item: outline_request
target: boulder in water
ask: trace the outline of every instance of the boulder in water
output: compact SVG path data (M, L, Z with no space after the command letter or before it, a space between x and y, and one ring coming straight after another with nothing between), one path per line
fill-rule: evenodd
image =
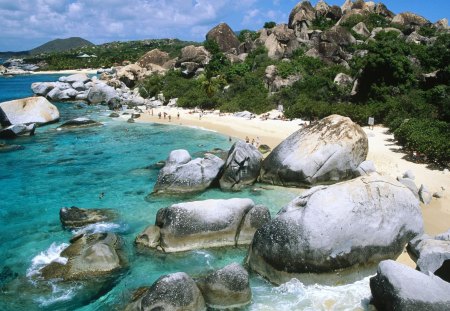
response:
M76 128L81 128L97 126L101 126L103 124L101 123L90 119L88 118L80 117L66 122L62 124L59 128L67 129Z
M14 124L2 129L0 129L0 138L9 139L13 139L22 136L30 136L34 135L35 130L36 126L34 123L26 125L22 124Z
M46 99L43 97L29 97L0 103L0 115L4 116L0 120L2 126L8 126L12 124L27 124L34 123L38 125L50 123L57 121L60 116L58 109ZM5 116L7 120L4 120Z
M87 225L96 223L101 222L105 222L113 220L115 218L115 214L109 209L87 209L79 208L74 206L69 208L65 207L60 209L60 220L64 228L73 229L83 227Z
M418 201L407 188L394 180L388 179L375 174L329 186L320 186L312 188L295 199L278 213L278 216L259 229L254 236L247 260L251 269L259 273L274 283L283 283L303 273L324 273L359 265L376 263L384 259L396 258L403 250L405 245L413 238L423 232L423 220Z

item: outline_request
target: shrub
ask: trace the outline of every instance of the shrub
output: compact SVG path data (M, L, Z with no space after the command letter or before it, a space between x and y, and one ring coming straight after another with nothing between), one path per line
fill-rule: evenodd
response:
M268 22L265 22L264 26L262 26L266 29L270 29L275 27L276 26L276 22L272 21Z

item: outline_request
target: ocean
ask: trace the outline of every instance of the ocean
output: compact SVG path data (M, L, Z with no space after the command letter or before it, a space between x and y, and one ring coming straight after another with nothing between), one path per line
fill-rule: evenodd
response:
M17 139L6 143L22 145L25 149L7 153L0 153L0 310L123 310L134 290L142 286L149 286L162 275L182 271L194 276L236 262L242 263L246 254L246 248L210 249L187 252L179 254L161 254L138 252L133 245L134 238L147 226L154 223L158 209L183 201L238 197L251 199L268 207L273 216L298 194L298 190L275 187L264 189L250 189L237 193L222 192L214 188L200 194L184 197L155 197L150 195L159 171L152 165L166 158L172 149L186 149L194 156L198 156L209 150L216 148L228 149L231 145L226 136L210 131L172 125L128 123L123 119L108 118L109 112L105 106L92 106L69 103L55 103L61 112L61 122L83 116L102 122L104 126L70 131L56 131L58 123L38 128L35 136ZM94 225L87 229L93 232L111 231L118 233L124 240L129 267L111 288L95 299L81 300L77 294L83 291L83 284L77 283L72 284L50 283L37 286L31 277L43 265L57 258L75 232L64 230L59 222L59 208L72 206L87 208L112 208L119 214L116 222ZM338 286L306 285L295 279L280 286L274 286L257 275L251 274L253 302L244 310L369 310L370 291L368 277L352 284ZM32 75L6 78L0 76L0 102L31 96L30 83L38 81L56 81L59 75ZM98 198L103 191L104 198Z

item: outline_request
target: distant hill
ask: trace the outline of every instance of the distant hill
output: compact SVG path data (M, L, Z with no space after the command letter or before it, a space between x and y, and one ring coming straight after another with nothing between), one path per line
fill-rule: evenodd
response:
M94 44L86 40L79 37L73 37L65 39L56 39L48 42L40 46L29 51L29 54L34 55L42 53L62 52L77 48L85 47L90 46L94 46Z

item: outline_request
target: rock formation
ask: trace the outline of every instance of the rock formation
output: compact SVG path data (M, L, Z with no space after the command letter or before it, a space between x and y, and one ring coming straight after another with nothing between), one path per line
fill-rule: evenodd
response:
M84 209L72 206L74 207L67 208L65 207L61 209L59 214L61 223L64 228L71 229L80 228L91 224L110 221L115 218L115 214L111 210L107 209Z
M58 109L56 107L43 97L29 97L0 103L0 124L3 126L34 123L39 125L46 124L58 121L60 116Z
M211 40L216 42L222 52L227 52L232 49L236 49L239 47L240 43L237 37L233 31L228 24L224 23L220 23L220 24L216 26L212 29L206 34L206 39Z

